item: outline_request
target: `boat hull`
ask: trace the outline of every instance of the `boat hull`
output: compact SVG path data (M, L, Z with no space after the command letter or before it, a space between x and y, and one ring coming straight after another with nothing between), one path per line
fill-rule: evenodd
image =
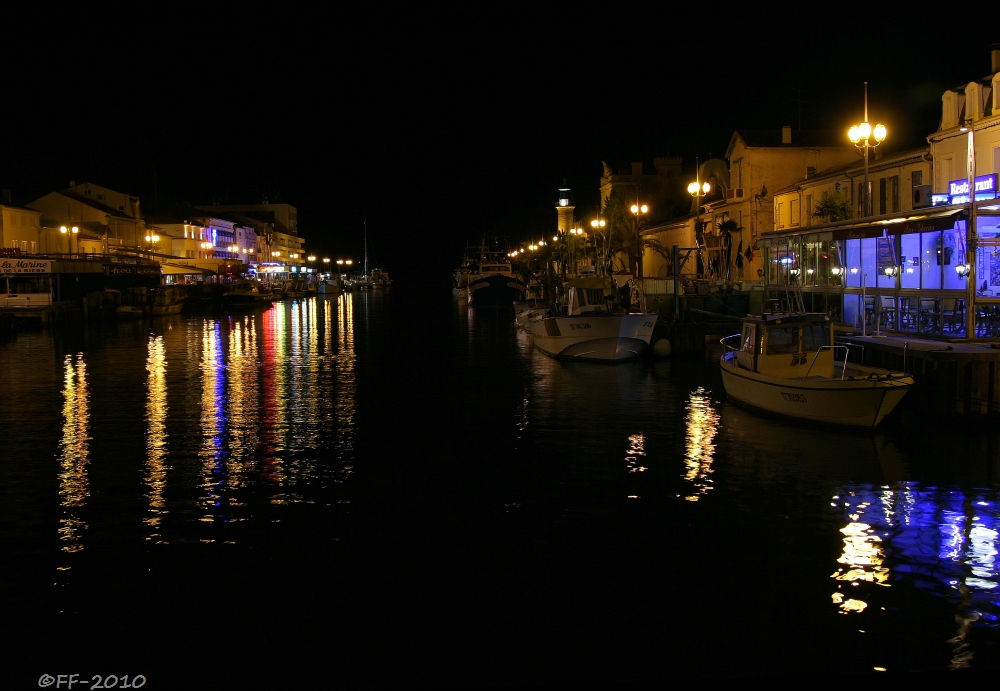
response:
M497 274L485 276L471 277L467 286L468 294L468 300L473 307L489 306L512 306L515 300L521 297L524 291L524 284L511 275Z
M912 386L913 377L876 368L848 365L849 369L864 378L844 379L812 378L804 380L796 378L782 378L763 375L735 365L736 352L731 352L721 356L720 365L724 387L729 397L738 403L754 409L786 417L844 427L871 428L876 426L896 407Z
M528 323L534 345L543 352L556 358L590 360L612 362L628 360L637 357L648 350L658 314L601 314L597 315L581 315L535 319Z

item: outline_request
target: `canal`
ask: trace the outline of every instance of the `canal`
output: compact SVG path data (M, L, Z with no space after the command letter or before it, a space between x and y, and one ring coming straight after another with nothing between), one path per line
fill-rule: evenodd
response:
M339 687L629 683L686 678L797 676L996 669L999 665L999 434L980 422L925 417L906 405L874 433L833 431L763 418L727 403L714 358L650 359L618 366L553 361L534 349L506 312L472 310L446 295L417 295L398 289L281 303L259 314L173 317L21 333L0 344L3 444L0 467L3 602L8 656L18 688L34 685L43 674L144 675L148 688L229 687L265 680L283 687L317 677Z

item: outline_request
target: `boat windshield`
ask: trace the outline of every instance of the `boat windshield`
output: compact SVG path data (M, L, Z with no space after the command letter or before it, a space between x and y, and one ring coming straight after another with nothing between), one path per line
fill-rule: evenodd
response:
M803 328L803 346L805 352L814 352L823 346L828 346L831 344L830 335L830 326L826 324L819 324L811 326L807 326Z
M786 327L772 328L768 330L767 347L767 355L777 354L794 353L798 352L798 327Z

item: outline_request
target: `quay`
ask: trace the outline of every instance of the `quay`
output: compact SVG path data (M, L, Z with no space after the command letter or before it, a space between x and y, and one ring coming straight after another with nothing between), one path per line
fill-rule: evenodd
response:
M1000 343L947 341L914 338L908 335L876 335L838 334L835 342L862 347L851 349L850 361L907 372L915 377L916 384L911 395L922 413L951 416L960 415L992 415L1000 412Z

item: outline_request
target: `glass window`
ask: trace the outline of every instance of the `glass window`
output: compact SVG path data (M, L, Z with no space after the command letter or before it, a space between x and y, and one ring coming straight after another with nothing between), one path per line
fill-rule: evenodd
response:
M941 231L934 232L921 234L921 288L928 289L941 289Z
M877 286L881 288L894 289L896 285L895 275L886 275L886 269L894 270L897 265L895 246L895 237L889 236L890 237L875 238L876 242L877 260L876 272L877 278Z
M861 286L872 287L875 283L875 275L877 270L876 261L876 238L865 238L861 240L861 269L862 277Z
M958 222L954 230L946 230L942 232L943 242L943 252L946 262L943 266L943 274L944 288L962 290L966 289L966 279L958 274L955 268L966 263L966 251L964 222Z
M781 327L769 329L767 333L767 355L794 353L798 352L798 327Z
M844 240L846 259L845 267L847 268L846 283L848 287L861 287L861 240Z
M856 328L860 329L861 325L859 317L859 302L861 299L861 295L845 295L843 299L843 322Z
M920 238L919 233L900 235L900 284L902 288L920 288Z
M835 258L835 249L832 242L827 241L817 245L817 285L837 285L838 283L831 281L830 269L837 264Z
M815 325L804 327L803 332L803 347L805 352L814 352L822 346L826 346L830 345L830 326L826 324Z

